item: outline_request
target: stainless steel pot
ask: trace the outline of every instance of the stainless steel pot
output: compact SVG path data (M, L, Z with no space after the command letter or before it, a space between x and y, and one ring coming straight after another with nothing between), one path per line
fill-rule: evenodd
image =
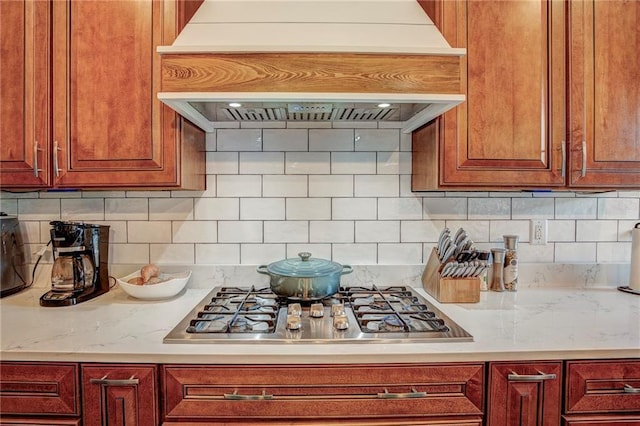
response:
M315 300L321 299L337 293L339 289L341 276L353 272L353 268L349 265L344 265L324 259L312 258L311 253L303 252L298 254L299 258L284 259L267 265L259 265L256 272L270 276L270 288L276 295L302 301Z

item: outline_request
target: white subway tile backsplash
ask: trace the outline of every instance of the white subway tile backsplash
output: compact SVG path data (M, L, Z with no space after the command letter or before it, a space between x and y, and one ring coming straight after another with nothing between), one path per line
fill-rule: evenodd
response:
M262 175L218 175L217 180L217 193L219 197L259 197L262 193Z
M618 225L616 221L610 220L576 220L576 241L580 242L583 241L616 241L618 237Z
M344 265L348 264L355 265L368 265L377 264L377 244L347 244L333 243L332 258L336 261Z
M378 198L378 220L413 220L422 219L423 214L422 209L422 198Z
M399 175L354 175L354 189L356 197L395 197L399 196Z
M423 248L422 244L414 243L405 243L401 244L379 244L378 249L378 264L395 265L402 265L400 264L410 265L421 264L423 261Z
M576 222L573 220L548 220L547 236L548 242L570 242L576 240Z
M195 263L195 252L193 244L150 244L150 263L165 264L186 265Z
M309 221L295 221L290 220L286 221L264 221L264 243L307 243L309 240Z
M511 219L511 198L468 198L468 219Z
M354 221L310 221L309 243L327 243L331 242L340 243L350 243L354 242Z
M285 198L240 198L240 220L285 220Z
M336 198L332 200L331 213L331 218L334 220L373 220L377 219L377 198Z
M597 213L597 198L557 198L555 201L555 219L596 219Z
M285 258L286 252L286 248L285 244L241 244L241 263L245 264L262 265L271 263Z
M355 221L355 243L381 242L400 242L400 221Z
M514 219L550 219L554 218L554 199L540 198L513 198L511 204L511 217Z
M377 164L376 173L379 175L389 174L396 175L400 174L400 152L381 151L377 153Z
M105 220L148 220L149 216L149 199L143 198L117 198L115 199L105 199Z
M240 216L239 198L202 198L195 200L195 204L194 219L199 220L238 220Z
M341 151L354 151L354 129L309 129L309 151L324 151L328 152Z
M495 221L490 221L490 242L503 242L503 235L519 235L519 242L528 242L530 239L530 228L529 221L518 220L508 221L497 220Z
M631 219L633 220L640 219L640 199L626 198L601 198L597 200L598 202L598 210L597 219Z
M286 219L295 221L302 220L329 220L332 218L331 211L332 200L329 198L286 198Z
M299 253L306 252L311 253L313 258L328 259L332 258L332 244L310 244L287 244L286 251L286 257L289 258L299 259Z
M467 198L453 198L455 197L439 198L425 197L423 200L423 216L425 220L452 219L463 220L467 218Z
M597 263L627 263L631 261L631 243L623 242L599 242L597 245Z
M240 152L240 174L278 174L280 175L284 173L284 153L280 152Z
M308 177L305 175L265 175L263 178L263 196L268 197L306 197L308 194Z
M218 242L223 243L261 243L263 240L263 221L218 221Z
M240 264L240 244L195 244L195 264L208 264L229 265Z
M149 244L111 244L109 254L109 262L116 264L140 264L142 265L150 263L150 253Z
M353 175L309 175L309 197L353 197Z
M403 220L401 223L401 242L436 242L440 233L445 226L445 222L440 220L436 221L422 220Z
M217 222L213 221L174 221L172 224L172 243L217 243Z
M285 156L285 174L302 174L306 175L323 174L330 174L330 152L287 152Z
M88 222L104 220L104 199L88 198L84 199L61 199L61 219L68 221L81 221Z
M210 175L215 174L219 175L224 174L239 174L239 152L206 152L206 172Z
M171 221L155 221L151 222L143 221L130 221L127 228L128 238L128 242L133 243L170 243L172 238Z
M596 243L555 243L555 252L554 261L557 263L591 263L596 262Z
M400 147L400 129L355 129L355 151L399 151Z
M314 256L347 264L421 264L426 261L442 228L446 226L454 232L462 226L480 249L502 246L502 234L520 235L519 253L521 263L629 263L631 230L640 220L640 190L602 193L485 191L450 192L438 191L415 193L411 192L411 135L402 133L398 123L293 122L231 123L206 136L206 191L98 191L5 193L0 194L0 210L19 216L29 250L36 250L49 241L50 220L65 219L110 224L110 259L111 263L236 264L262 264L296 256L300 251L310 251ZM549 241L543 245L529 245L530 219L547 219ZM43 261L52 262L50 254Z
M236 152L249 151L262 151L262 129L219 129L217 132L217 151L232 151Z
M304 129L265 129L263 132L263 151L308 151L308 130Z
M376 152L331 152L331 174L376 174Z
M187 198L183 199L179 198L169 198L165 199L149 199L149 221L162 220L192 220L194 212L194 202L192 198Z

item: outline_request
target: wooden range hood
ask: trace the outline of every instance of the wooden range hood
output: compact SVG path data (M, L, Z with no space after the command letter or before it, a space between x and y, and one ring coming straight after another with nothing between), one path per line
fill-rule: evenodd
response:
M172 45L159 47L162 70L160 100L207 132L232 121L397 121L407 134L465 100L460 87L460 58L466 50L451 48L416 0L205 0Z

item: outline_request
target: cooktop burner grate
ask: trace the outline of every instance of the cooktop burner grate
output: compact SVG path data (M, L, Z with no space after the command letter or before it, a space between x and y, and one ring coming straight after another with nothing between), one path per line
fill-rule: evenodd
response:
M409 287L393 286L380 288L376 286L368 287L355 286L340 288L336 294L320 301L295 301L276 296L269 288L216 287L163 339L165 343L264 342L328 342L410 342L433 341L472 341L472 336Z

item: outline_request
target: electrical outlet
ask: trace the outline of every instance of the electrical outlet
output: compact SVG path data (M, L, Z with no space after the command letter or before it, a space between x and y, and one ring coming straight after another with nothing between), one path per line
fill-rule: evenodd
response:
M547 244L547 220L541 219L537 220L531 220L530 225L530 245L543 245Z

